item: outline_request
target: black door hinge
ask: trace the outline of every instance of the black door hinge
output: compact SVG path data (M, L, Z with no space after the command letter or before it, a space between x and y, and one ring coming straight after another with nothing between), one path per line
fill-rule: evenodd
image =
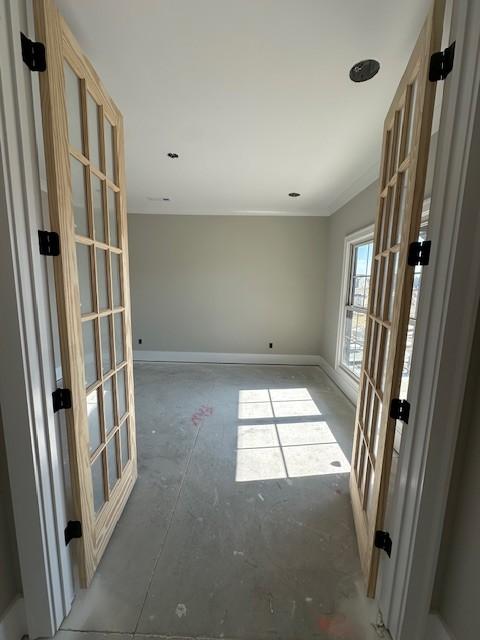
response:
M375 531L375 537L374 544L376 548L380 549L385 551L389 557L391 557L392 545L392 541L390 536L388 532L380 530Z
M406 400L395 398L391 400L390 411L390 416L392 419L399 420L403 421L404 423L408 423L409 416L410 410L410 403Z
M21 33L21 40L22 58L27 67L32 71L42 72L46 70L46 62L45 47L43 43L30 40L25 34Z
M429 80L433 82L444 80L453 69L455 50L455 41L449 46L445 50L433 53L430 60L429 75Z
M52 393L53 403L53 411L56 412L63 409L68 409L72 407L72 402L71 393L70 389L64 388L58 388Z
M69 521L64 531L65 539L65 544L68 545L71 540L77 538L82 538L82 525L80 521Z
M409 246L408 257L407 261L409 266L415 266L420 265L424 266L429 264L430 253L431 249L431 241L427 240L422 242L412 242Z
M48 231L42 230L38 230L39 242L39 249L41 255L52 256L58 256L60 253L60 244L59 235L55 232Z

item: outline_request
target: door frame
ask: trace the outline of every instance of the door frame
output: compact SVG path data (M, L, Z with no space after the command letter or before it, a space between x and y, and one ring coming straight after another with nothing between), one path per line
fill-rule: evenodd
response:
M335 372L338 377L335 381L352 403L356 406L359 393L359 383L342 365L342 355L344 338L345 322L345 310L348 290L351 278L352 248L358 243L363 241L374 240L375 223L365 226L347 235L344 239L343 250L342 273L342 277L340 293L340 301L338 307L338 322L336 340L335 365Z
M428 629L430 610L449 488L480 294L480 227L478 220L480 189L478 183L468 174L480 165L480 4L474 0L456 0L453 4L451 27L445 44L456 41L454 69L445 82L432 193L429 234L432 244L430 264L423 269L409 395L411 406L409 423L404 430L391 519L387 524L394 542L391 560L382 553L379 604L386 625L395 640L424 639Z
M67 519L64 481L61 463L61 444L51 402L51 393L57 387L51 336L51 322L47 283L46 258L38 253L38 229L48 228L42 208L33 105L35 85L33 75L22 61L20 31L33 38L33 31L29 26L29 3L25 0L0 0L2 39L0 86L0 197L0 244L0 288L2 296L2 321L0 325L0 397L22 585L25 619L19 622L31 638L53 636L69 610L74 596L70 550L65 546L64 529Z
M480 161L471 144L479 96L472 89L479 86L480 6L473 0L455 0L450 40L456 40L455 70L446 81L431 207L437 211L431 228L432 264L425 269L417 323L417 343L412 365L411 424L418 422L414 440L410 424L405 435L397 491L398 499L391 529L395 547L390 561L382 557L382 579L379 590L379 605L395 640L417 637L411 630L426 629L450 478L444 469L451 469L477 308L480 297L480 255L470 252L471 243L480 242L480 234L467 201L479 187L465 184L469 166ZM0 254L4 308L2 312L1 346L7 349L10 364L0 361L0 404L2 408L26 615L26 628L31 638L52 636L69 610L73 594L70 560L62 541L64 518L64 486L59 470L60 454L50 406L47 401L55 384L54 359L49 345L34 338L50 324L44 259L39 256L36 241L40 210L40 190L32 108L32 77L21 61L19 30L33 37L24 17L30 10L30 0L0 0L0 7L7 17L5 27L9 32L8 49L12 63L0 77L0 146L3 163L1 177L7 176L6 217L0 217L0 239L7 246ZM453 285L459 278L462 282L462 295L468 294L473 304L458 317L458 292ZM458 375L455 380L439 368L444 358L453 357ZM437 415L443 415L446 427L441 436L430 429ZM428 293L443 287L450 293L438 299ZM23 435L13 428L20 423L27 426ZM450 401L445 407L446 384ZM21 436L24 449L21 454L18 445ZM31 505L31 509L19 509L19 505ZM462 234L454 233L462 224Z

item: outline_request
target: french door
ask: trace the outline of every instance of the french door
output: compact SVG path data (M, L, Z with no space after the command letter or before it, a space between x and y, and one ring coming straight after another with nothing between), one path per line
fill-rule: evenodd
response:
M432 53L440 48L444 6L443 0L435 0L418 39L385 120L381 166L379 203L374 235L374 255L366 329L366 337L356 416L350 482L350 491L361 562L366 581L368 595L373 597L375 593L380 552L375 546L375 534L383 527L395 432L395 420L391 415L392 400L399 397L414 273L414 267L408 264L409 244L417 240L420 226L431 131L436 83L429 80L429 70Z
M72 542L76 547L81 586L88 586L119 518L137 477L131 334L123 132L122 116L51 0L34 0L36 36L46 47L46 70L39 74L51 229L59 235L60 254L53 258L64 386L71 391L72 406L66 410L74 517L81 524L82 536Z

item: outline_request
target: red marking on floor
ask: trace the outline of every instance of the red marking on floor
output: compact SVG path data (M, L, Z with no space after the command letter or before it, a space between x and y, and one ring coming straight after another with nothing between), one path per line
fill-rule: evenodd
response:
M318 618L318 626L321 631L327 632L327 634L330 638L343 639L353 639L357 637L354 629L351 624L345 616L341 614L334 614L329 616L323 615Z
M212 415L214 410L212 407L205 405L201 405L195 412L192 416L191 420L194 426L198 426L204 418Z

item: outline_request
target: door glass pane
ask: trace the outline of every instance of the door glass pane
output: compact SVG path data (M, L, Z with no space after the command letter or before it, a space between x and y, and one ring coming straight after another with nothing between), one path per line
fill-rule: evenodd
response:
M401 238L407 202L409 175L408 169L404 174L400 174L399 178L401 177L400 195L398 205L398 210L396 216L396 224L395 222L396 229L393 231L396 231L396 241L398 244L401 240Z
M104 310L109 308L108 293L107 274L106 251L100 249L96 249L97 277L97 288L98 296L99 310Z
M88 216L86 200L85 179L85 168L79 161L72 157L70 158L71 172L72 199L75 233L84 236L89 236L88 225Z
M417 82L416 79L411 87L411 100L409 113L409 117L407 121L405 121L405 126L407 127L406 136L406 152L405 157L411 150L411 148L413 137L415 121L415 115L417 96Z
M117 459L116 452L116 440L117 436L115 435L110 441L107 446L108 472L109 486L110 490L113 488L117 481L118 477Z
M397 166L397 162L399 143L399 135L400 111L396 110L394 117L394 122L392 130L392 140L391 155L389 165L389 177L392 178L396 171Z
M105 417L105 427L107 435L113 428L115 422L114 415L114 408L113 385L113 378L109 378L103 385L103 398Z
M105 231L105 221L103 209L102 181L98 177L91 173L92 194L94 218L95 240L99 242L106 242Z
M104 486L103 463L104 454L102 453L95 461L91 467L93 492L94 507L97 514L105 503L105 490Z
M370 439L372 435L373 421L374 423L377 407L378 409L378 398L375 393L374 389L370 385L370 391L368 413L368 421L365 422L366 427L365 432L370 446Z
M114 149L114 142L113 127L106 117L104 120L105 144L106 176L113 182L115 182L114 171L114 160L115 156Z
M95 327L95 321L90 321L82 322L83 336L84 359L85 377L85 383L87 387L96 382L97 378L96 344Z
M100 319L101 338L102 368L104 374L106 374L112 367L111 351L110 332L110 316L105 316Z
M381 317L382 304L383 298L384 279L385 273L386 259L383 255L380 259L378 268L379 274L377 284L377 288L375 292L375 297L374 312L376 316Z
M392 178L393 174L393 168L395 152L395 126L394 123L390 131L390 142L389 157L385 160L387 160L387 172L388 182Z
M119 421L125 415L126 411L126 395L125 372L125 368L122 368L117 375L117 391L118 411Z
M381 182L382 186L382 191L388 181L388 160L390 156L391 146L391 130L386 130L384 138L384 148L382 152L383 153L384 161L382 171L382 178Z
M64 67L65 81L65 90L69 138L70 145L79 151L83 153L82 133L81 112L81 105L80 82L77 76L67 63Z
M391 282L389 294L389 300L387 310L387 315L386 319L390 322L393 318L393 314L395 297L397 277L398 273L398 262L399 252L394 252L390 259L391 278Z
M370 463L369 467L367 491L366 504L366 509L367 517L369 522L373 519L374 515L374 494L375 472L373 468Z
M96 390L87 397L87 409L89 432L89 443L90 453L95 452L101 443L101 432L100 413L98 397L98 391Z
M108 197L108 212L109 220L110 236L109 243L114 246L119 247L118 234L117 204L116 194L111 189L107 189Z
M93 311L93 303L91 279L91 264L90 255L91 257L90 247L79 243L76 245L78 277L80 292L80 311L82 315Z
M129 453L128 430L128 421L126 420L122 425L120 430L121 438L121 461L122 469L125 467L129 459Z
M124 342L123 321L123 313L118 313L120 314L115 314L114 319L115 325L114 327L115 335L116 363L117 365L125 360Z
M121 255L111 252L110 254L111 258L112 278L112 290L113 304L114 308L122 305L121 295L120 266L120 261Z
M395 239L392 233L393 223L395 212L396 200L397 200L395 187L390 188L387 200L388 206L388 218L386 222L385 231L385 238L384 243L385 249L389 249L391 246L395 244Z
M384 363L381 380L380 384L380 388L383 393L383 389L384 390L387 371L386 365L388 361L388 355L390 340L390 331L384 330L388 332L387 333L385 340L384 351Z
M88 125L89 147L89 157L90 161L96 168L100 169L99 140L98 111L97 103L93 99L90 94L87 93L87 113Z
M404 111L404 107L402 107L398 113L397 111L398 121L398 136L396 148L397 150L396 154L395 159L394 171L397 171L400 163L400 159L401 139L403 125Z
M372 426L373 456L376 461L378 452L378 448L380 436L381 428L382 406L383 404L379 403L379 408L377 413L375 422Z

